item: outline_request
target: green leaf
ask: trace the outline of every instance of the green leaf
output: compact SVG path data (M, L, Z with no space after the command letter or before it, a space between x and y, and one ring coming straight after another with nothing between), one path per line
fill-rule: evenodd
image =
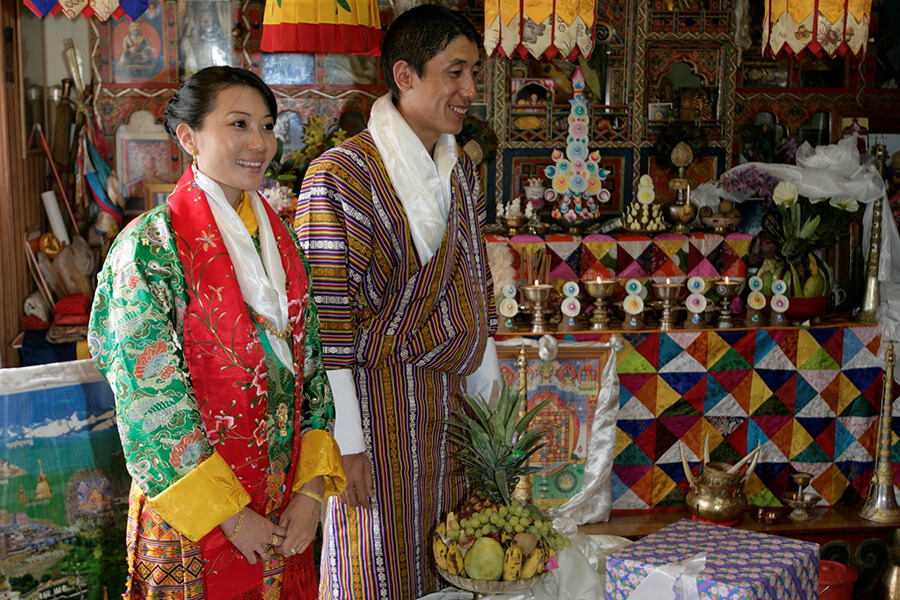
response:
M807 220L804 224L800 230L798 238L799 237L802 239L806 239L815 233L821 221L821 217L817 215L812 218Z
M527 426L540 410L544 408L551 400L547 399L536 406L526 413L519 421L516 427L516 431L520 434L527 429Z
M351 10L350 6L346 0L337 0L338 5L343 9L349 13Z

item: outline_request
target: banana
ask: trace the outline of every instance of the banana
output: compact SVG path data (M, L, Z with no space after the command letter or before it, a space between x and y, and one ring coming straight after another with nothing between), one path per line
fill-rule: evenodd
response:
M464 557L456 542L451 540L448 546L447 555L447 570L450 574L465 577L466 573L464 563Z
M522 551L516 543L512 542L507 547L504 555L503 572L503 581L515 581L519 579L521 573L523 558Z
M445 571L448 571L448 547L440 537L435 536L433 543L433 550L436 563L439 568Z
M435 534L434 532L435 537L439 536L442 538L446 537L446 528L445 524L442 522L440 523L439 523L435 529Z
M809 266L811 274L815 275L819 273L819 269L818 265L817 258L813 253L808 253Z
M525 561L521 568L520 579L529 579L540 573L538 569L540 567L542 568L546 560L544 557L544 552L541 546L537 546L532 552Z

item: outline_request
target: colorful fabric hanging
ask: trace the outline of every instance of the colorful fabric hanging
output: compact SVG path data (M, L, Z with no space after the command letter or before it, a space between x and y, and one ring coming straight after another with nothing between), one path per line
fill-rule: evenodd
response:
M264 12L261 49L265 52L355 54L376 56L380 54L382 35L377 0L267 0Z
M120 6L124 12L126 17L133 21L142 15L148 8L148 0L119 0Z
M42 19L49 14L54 16L61 11L61 7L58 5L57 0L24 0L24 4L39 18Z
M796 55L808 50L818 57L825 55L833 57L837 54L843 56L850 52L856 56L865 51L867 41L872 0L765 0L765 10L762 45L764 54L775 56L783 51Z
M148 9L148 0L129 1L125 0L130 12L126 12L120 5L120 0L63 0L61 4L56 0L23 0L24 4L41 20L46 16L57 16L61 11L71 20L81 15L87 18L94 16L101 21L105 21L111 18L120 19L127 16L130 20L134 20L143 14Z
M486 0L484 9L485 15L485 30L484 37L486 53L490 56L497 50L504 57L520 56L525 57L529 55L536 59L543 57L574 60L580 55L589 58L594 46L594 32L596 9L596 0L563 0L556 2L545 0Z

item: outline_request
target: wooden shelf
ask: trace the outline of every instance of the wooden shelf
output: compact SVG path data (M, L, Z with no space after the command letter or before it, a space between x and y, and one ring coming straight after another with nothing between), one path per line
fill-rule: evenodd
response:
M815 509L816 515L812 520L798 523L788 520L785 512L774 525L757 522L747 511L738 527L741 529L807 540L820 543L824 540L837 539L845 539L852 536L879 537L896 528L899 524L887 524L877 523L863 519L858 514L860 506L835 506ZM613 514L608 522L579 526L579 532L592 535L614 535L632 539L639 539L690 515L686 510L666 512L639 512L620 514Z

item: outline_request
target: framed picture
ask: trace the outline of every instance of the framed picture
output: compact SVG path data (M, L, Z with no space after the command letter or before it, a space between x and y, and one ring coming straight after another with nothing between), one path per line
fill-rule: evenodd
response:
M759 61L745 60L741 68L741 85L744 87L787 87L788 83L789 72L788 63L782 60L775 61Z
M167 183L148 183L143 186L145 198L145 210L149 210L165 203L169 195L175 189L175 184Z
M309 54L264 53L262 57L262 77L268 85L313 85L315 81L315 55Z
M154 122L152 114L143 110L132 114L128 124L119 127L116 133L116 169L126 198L144 198L144 185L154 183L168 183L175 180L175 174L171 172L173 163L170 159L170 138L162 127Z
M154 11L148 10L145 14L133 21L123 18L113 22L111 26L111 53L110 60L114 83L141 84L167 82L167 74L164 69L166 43L163 24L162 10L158 9Z
M540 108L542 111L546 109L547 105L553 105L555 101L556 80L549 78L513 78L511 84L511 91L512 105L518 108Z
M178 11L178 62L179 80L184 80L203 68L210 66L233 66L233 50L231 30L235 20L229 0L183 0L177 3Z
M649 121L666 121L677 116L673 114L673 103L649 103L648 108Z
M831 136L835 142L855 133L859 136L856 143L860 154L866 154L869 150L869 117L865 117L860 115L849 115L839 113L831 115Z
M642 174L649 174L655 183L656 204L667 205L674 200L676 194L669 186L669 181L675 177L675 169L668 166L663 166L657 163L655 150L651 148L640 148L640 169ZM693 190L704 182L716 179L724 173L726 162L726 149L719 147L710 147L707 154L696 157L686 169L685 176Z

